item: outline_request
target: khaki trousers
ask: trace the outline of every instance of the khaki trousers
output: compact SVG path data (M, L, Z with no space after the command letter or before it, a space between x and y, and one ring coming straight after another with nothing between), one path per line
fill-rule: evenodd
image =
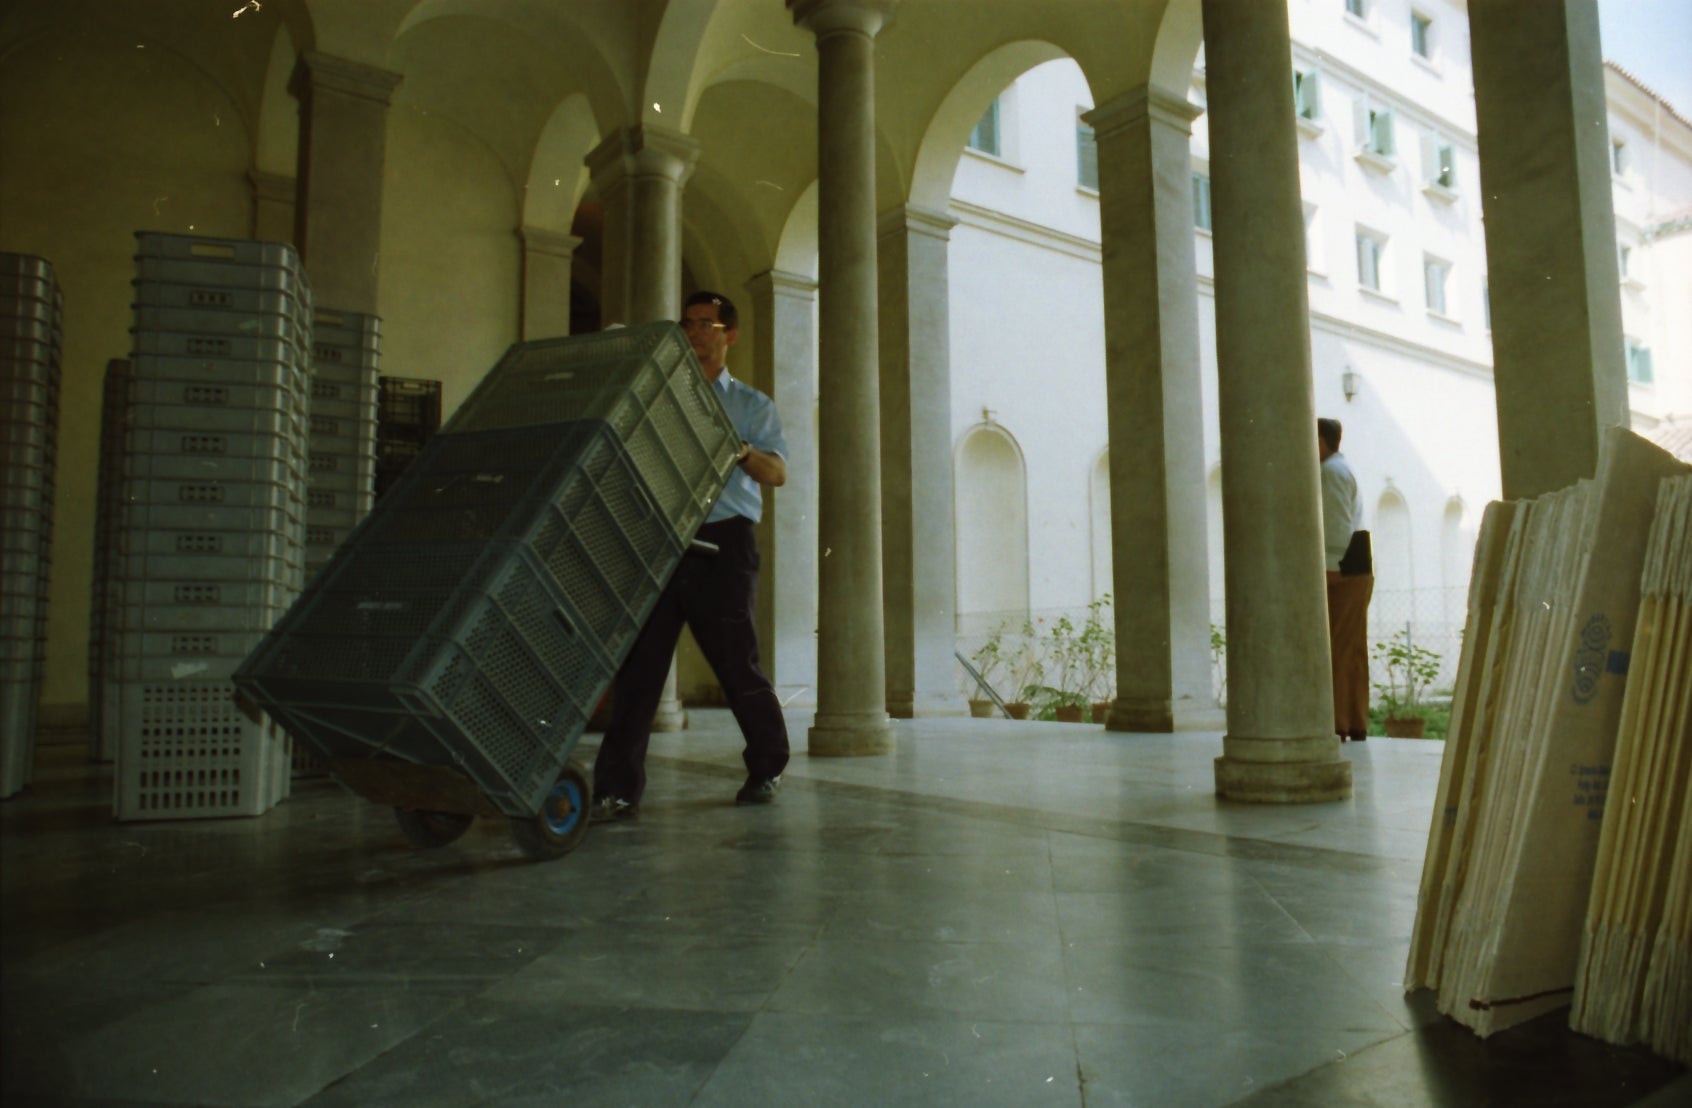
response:
M1335 733L1344 737L1360 737L1367 734L1369 706L1369 679L1367 613L1373 587L1373 575L1345 576L1330 570L1326 575L1327 601L1335 711Z

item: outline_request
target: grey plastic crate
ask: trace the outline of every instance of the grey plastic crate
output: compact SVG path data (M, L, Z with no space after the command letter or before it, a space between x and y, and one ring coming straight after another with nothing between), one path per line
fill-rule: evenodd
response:
M132 282L135 306L180 310L278 313L300 322L310 320L309 310L291 287L238 287L225 284L196 284L165 280L138 279Z
M691 535L719 495L726 475L713 464L726 451L738 453L739 439L717 396L700 371L683 332L675 323L657 322L576 337L518 344L512 347L440 431L442 435L583 420L604 420L628 451L646 487L678 534Z
M114 781L114 813L119 820L211 818L260 815L287 797L291 784L286 738L268 721L253 721L242 712L228 683L217 679L167 679L126 682L115 685L116 715L122 720Z
M251 437L265 439L297 439L304 434L304 416L296 410L224 409L195 405L150 404L131 406L127 422L131 429L190 430L209 435L222 435L230 438ZM260 452L258 447L242 446L238 451Z
M258 384L236 381L175 380L151 376L129 382L129 401L137 405L168 405L239 411L275 408L297 416L305 415L305 406L299 389L273 384Z
M178 381L237 382L286 388L309 396L309 376L304 365L291 361L262 360L164 355L137 353L130 358L132 376L137 379L155 378Z
M254 335L195 333L185 331L133 328L132 333L132 351L136 354L238 361L277 362L298 366L306 364L299 341L291 335L260 334Z
M300 355L309 355L311 344L310 322L301 320L293 311L240 311L210 308L169 308L137 303L132 306L134 326L131 331L138 334L150 332L208 337L269 339L286 342Z
M685 547L644 489L632 459L605 423L587 422L438 437L418 464L355 531L234 679L291 731L331 758L381 756L463 768L486 796L511 815L534 814ZM730 448L715 479L720 485L734 459Z

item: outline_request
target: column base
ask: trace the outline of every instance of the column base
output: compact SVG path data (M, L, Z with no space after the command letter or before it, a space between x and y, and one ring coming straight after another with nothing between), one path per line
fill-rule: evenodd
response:
M807 735L807 753L812 756L834 757L869 756L889 753L894 749L893 729L887 717L879 713L863 714L824 714L819 712Z
M1169 733L1175 731L1175 717L1170 701L1163 699L1150 699L1119 697L1113 701L1106 727L1107 731L1153 733Z
M959 717L968 715L967 701L954 694L890 692L886 712L892 719Z
M1216 758L1214 764L1216 794L1223 799L1247 802L1273 804L1319 803L1349 799L1353 792L1351 763L1336 754L1333 759L1309 762L1247 762L1225 755Z
M687 729L687 714L679 699L665 698L660 703L654 716L651 731L656 732L677 732Z

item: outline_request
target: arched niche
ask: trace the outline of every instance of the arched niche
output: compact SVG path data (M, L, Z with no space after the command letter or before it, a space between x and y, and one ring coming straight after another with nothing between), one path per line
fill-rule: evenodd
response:
M957 451L955 485L957 559L957 608L960 618L990 613L1025 614L1029 603L1028 525L1026 472L1022 452L1012 436L996 424L983 424L967 432Z

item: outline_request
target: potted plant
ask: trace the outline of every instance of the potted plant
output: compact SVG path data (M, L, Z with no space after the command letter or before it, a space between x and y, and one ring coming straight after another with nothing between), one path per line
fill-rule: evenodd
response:
M1111 596L1107 593L1090 604L1088 618L1082 629L1080 637L1085 653L1087 677L1086 692L1091 701L1091 717L1093 724L1107 723L1114 696L1115 660L1115 638L1113 621L1106 620L1105 615L1111 603Z
M1088 703L1088 689L1091 679L1088 669L1087 646L1083 641L1081 629L1065 614L1055 620L1046 638L1044 675L1048 682L1034 688L1042 714L1049 710L1058 722L1082 722Z
M982 644L971 656L971 661L984 683L991 687L994 676L1003 668L1006 660L1004 638L1008 626L1007 622L1002 622L993 629ZM991 699L970 697L969 702L970 715L975 718L991 718L996 706Z
M1384 727L1388 737L1423 738L1426 722L1422 700L1439 671L1440 654L1411 643L1407 630L1400 630L1388 641L1375 643L1370 653L1386 674L1386 682L1372 682L1373 687L1381 696L1385 713Z
M1044 663L1036 630L1032 620L1025 618L1019 635L1004 647L1003 653L1013 699L1005 705L1014 719L1027 719L1032 711L1028 696L1037 689L1044 676Z

